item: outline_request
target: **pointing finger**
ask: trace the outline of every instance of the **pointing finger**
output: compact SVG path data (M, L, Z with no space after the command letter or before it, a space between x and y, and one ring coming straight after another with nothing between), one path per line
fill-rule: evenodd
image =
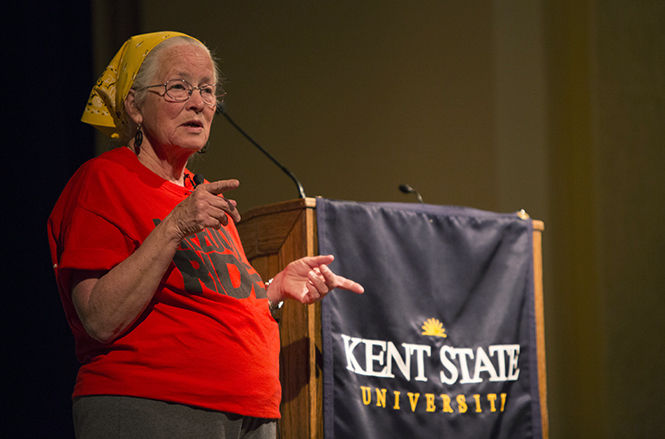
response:
M240 183L237 179L230 179L228 180L220 180L205 184L200 185L197 187L202 187L207 191L213 194L217 195L222 193L226 191L235 189L239 187Z
M350 279L337 275L326 265L322 265L319 267L321 273L324 277L326 279L326 283L332 288L339 288L347 290L361 295L364 291L364 287L360 284Z
M344 289L352 292L358 294L364 293L364 287L360 284L352 280L345 278L341 276L338 276L338 280L340 281L338 288Z

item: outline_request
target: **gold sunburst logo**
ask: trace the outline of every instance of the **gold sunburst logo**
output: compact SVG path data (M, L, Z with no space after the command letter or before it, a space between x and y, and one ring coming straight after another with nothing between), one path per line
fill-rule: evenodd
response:
M438 337L447 338L447 335L442 323L437 319L433 318L429 318L423 323L421 327L423 331L421 335L433 336Z

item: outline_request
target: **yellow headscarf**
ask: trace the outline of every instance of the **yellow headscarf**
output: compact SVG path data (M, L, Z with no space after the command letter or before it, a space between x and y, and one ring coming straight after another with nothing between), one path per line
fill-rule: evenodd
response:
M147 54L161 42L174 36L191 36L178 32L165 31L136 35L127 40L113 58L92 89L81 119L85 123L92 125L103 133L113 138L118 138L122 123L122 115L124 111L124 101Z

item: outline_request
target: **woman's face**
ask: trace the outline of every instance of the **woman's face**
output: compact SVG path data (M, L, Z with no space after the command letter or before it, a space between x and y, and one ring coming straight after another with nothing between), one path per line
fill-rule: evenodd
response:
M143 130L145 138L155 149L176 147L195 152L204 147L208 140L215 108L203 102L199 90L195 89L188 101L182 102L172 102L166 97L161 96L164 92L164 87L149 88L141 109ZM195 86L214 83L214 69L212 61L204 49L196 45L182 44L167 49L160 54L158 75L151 84L158 84L174 79L183 79Z

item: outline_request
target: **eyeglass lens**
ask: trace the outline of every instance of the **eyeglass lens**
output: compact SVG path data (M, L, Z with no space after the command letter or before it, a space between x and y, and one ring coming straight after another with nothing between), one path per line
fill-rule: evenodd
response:
M177 102L182 102L188 100L191 96L195 88L199 90L202 100L209 105L215 105L217 101L216 88L213 84L202 84L196 87L192 86L188 81L177 79L167 81L165 85L166 89L166 94L172 99Z

